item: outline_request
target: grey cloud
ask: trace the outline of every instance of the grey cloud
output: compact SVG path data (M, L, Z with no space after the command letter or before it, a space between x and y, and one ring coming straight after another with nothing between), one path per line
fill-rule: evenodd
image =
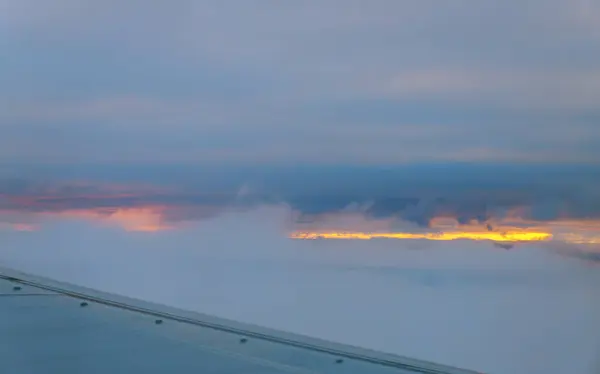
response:
M514 244L498 243L494 243L494 246L507 250L513 249L514 248Z
M79 2L64 0L55 2L2 0L2 30L7 37L0 42L8 57L0 62L3 84L0 88L1 159L62 161L76 157L83 161L155 160L195 162L208 159L303 162L406 162L431 159L471 160L475 159L593 161L599 158L600 132L595 124L600 96L598 30L593 21L598 18L598 7L591 1L532 0L487 3L466 1L443 3L431 1L308 1L296 4L271 1L177 1L166 4L106 1ZM90 138L114 139L111 152L103 152ZM417 143L410 133L416 124L431 136ZM35 130L48 125L61 135L47 140ZM518 134L503 135L510 126L528 130ZM350 107L364 111L360 121L352 118ZM373 103L402 109L381 112ZM199 143L182 144L180 134ZM456 129L448 137L439 127ZM219 150L206 145L224 143Z
M329 214L358 213L368 218L381 218L397 220L398 225L408 222L426 229L434 217L453 216L461 223L468 223L474 220L484 224L505 218L510 210L519 208L522 218L540 221L551 221L562 218L581 219L600 219L600 175L596 167L552 166L541 167L496 165L492 167L485 164L475 165L445 164L380 169L364 167L308 167L300 168L278 167L203 167L135 166L30 168L21 166L21 172L10 177L0 178L0 195L6 199L0 202L0 208L28 211L57 211L73 209L131 207L153 205L172 207L171 217L176 221L178 215L192 217L195 208L202 217L207 206L221 212L228 207L252 207L261 205L284 204L299 213L298 223L319 223L320 216ZM493 232L494 226L488 224L487 229Z

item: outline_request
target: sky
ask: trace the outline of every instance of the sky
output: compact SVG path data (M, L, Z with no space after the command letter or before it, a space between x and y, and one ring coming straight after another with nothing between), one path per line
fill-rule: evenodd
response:
M149 3L145 1L0 0L0 46L4 54L0 62L0 162L5 163L31 163L292 164L387 164L451 161L597 163L600 158L600 111L600 4L595 0L418 1L312 0L299 2L263 1L180 0Z
M599 361L600 168L600 3L593 0L416 1L380 0L230 1L226 0L150 2L146 1L0 0L0 266L191 310L369 348L497 374L597 374Z

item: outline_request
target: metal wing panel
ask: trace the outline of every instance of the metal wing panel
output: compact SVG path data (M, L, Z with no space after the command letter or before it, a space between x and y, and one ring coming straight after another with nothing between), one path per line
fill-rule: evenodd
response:
M0 296L0 324L0 368L5 372L32 373L142 373L296 373L343 373L390 374L394 373L473 374L474 372L362 349L244 324L100 292L24 274L7 269L0 269Z

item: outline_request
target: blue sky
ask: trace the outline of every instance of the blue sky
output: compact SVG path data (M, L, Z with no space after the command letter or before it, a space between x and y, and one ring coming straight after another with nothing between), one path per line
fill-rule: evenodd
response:
M600 161L600 5L593 0L417 1L376 0L263 1L74 1L0 0L0 44L3 54L0 65L0 162L41 163L130 163L385 164L437 161L567 162L584 163Z

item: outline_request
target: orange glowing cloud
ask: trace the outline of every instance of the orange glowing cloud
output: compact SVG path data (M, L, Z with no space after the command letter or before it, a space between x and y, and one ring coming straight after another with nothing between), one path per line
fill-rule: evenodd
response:
M3 229L11 231L15 231L28 232L35 231L37 230L37 226L31 224L23 223L0 223L0 229Z
M390 230L395 221L390 220L366 220L366 230L361 230L360 225L356 217L345 217L334 222L329 214L325 220L309 226L317 226L306 229L297 229L288 235L293 239L334 239L357 240L384 239L402 239L444 241L462 240L487 241L502 243L541 242L556 241L577 244L600 244L600 220L563 220L546 222L526 220L515 217L504 220L491 220L484 223L474 221L466 224L462 224L452 217L437 217L431 220L428 229L409 228L402 230ZM346 227L343 222L349 223Z
M121 208L111 209L70 210L57 213L52 213L52 215L65 218L70 218L90 220L118 226L127 231L152 232L167 230L173 227L164 222L164 207L155 207L151 206L149 207Z
M19 223L20 224L13 224L12 227L15 231L34 231L38 228L35 225Z
M465 239L479 241L484 240L498 242L517 242L540 241L547 241L552 239L552 234L541 232L504 232L500 233L492 232L477 232L456 231L452 232L413 233L401 232L376 232L372 233L360 232L295 232L289 235L294 239L351 239L366 240L382 238L389 239L422 239L438 241L447 241Z
M27 222L35 222L35 224L19 222L24 213L8 211L0 211L0 212L5 219L0 220L0 226L13 231L36 231L44 222L51 221L58 219L91 221L102 224L119 227L127 231L146 232L153 232L167 230L174 227L165 220L165 210L168 208L157 206L149 206L145 207L121 208L73 209L56 212L52 211L46 212L39 212L27 213Z
M298 213L292 216L292 229L288 236L293 239L334 239L357 240L384 239L444 241L466 240L479 241L487 241L510 246L514 243L533 242L548 242L596 245L600 244L600 221L567 219L550 221L539 221L522 219L518 209L514 209L503 219L492 218L484 222L475 220L465 223L452 216L438 216L430 219L427 228L419 227L413 223L390 218L373 219L360 212L330 212L308 217ZM143 204L138 205L84 208L49 209L38 211L30 211L26 209L15 209L0 213L12 215L12 220L6 220L3 226L16 231L35 231L40 222L57 218L83 220L121 228L126 231L139 232L156 232L178 228L183 222L214 217L222 207L214 206L174 206L162 204ZM39 196L31 201L23 201L25 208L30 204L38 206L54 200ZM63 204L58 198L57 206ZM103 199L102 196L90 197ZM121 197L126 195L115 195Z

